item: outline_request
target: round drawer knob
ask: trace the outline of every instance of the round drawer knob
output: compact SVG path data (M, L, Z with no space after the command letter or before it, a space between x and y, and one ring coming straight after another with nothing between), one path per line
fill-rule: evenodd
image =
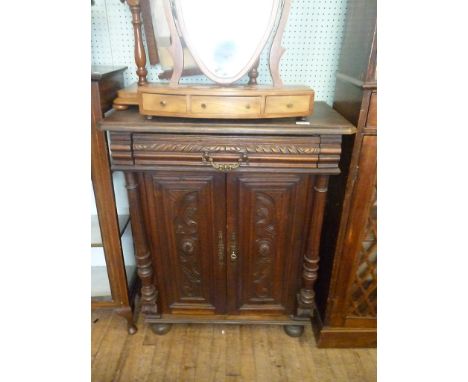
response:
M287 106L287 108L292 108L293 106L293 104L292 103L288 103Z
M207 105L204 103L202 103L201 106L202 109L206 109Z
M165 100L161 100L160 103L160 105L164 107L165 105L166 107L167 102Z
M247 104L246 107L246 109L250 109L251 108L250 104Z

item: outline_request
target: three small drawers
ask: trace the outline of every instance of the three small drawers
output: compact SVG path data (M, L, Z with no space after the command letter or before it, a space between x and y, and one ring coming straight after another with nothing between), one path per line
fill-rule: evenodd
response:
M274 95L258 96L220 96L198 95L177 95L150 93L142 93L140 100L140 110L143 114L148 115L211 118L260 118L305 116L311 113L313 104L313 99L310 94L278 96Z

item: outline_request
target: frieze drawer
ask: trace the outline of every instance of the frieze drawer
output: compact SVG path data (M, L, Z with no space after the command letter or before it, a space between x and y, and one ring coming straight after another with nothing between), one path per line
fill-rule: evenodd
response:
M272 168L291 171L298 170L310 170L324 168L333 172L338 172L338 164L341 151L341 136L335 135L300 137L283 137L273 136L269 137L241 136L176 135L145 133L128 133L112 132L110 136L111 159L114 169L120 165L129 165L137 167L149 167L172 166L213 168L220 171L232 171L237 169L247 171L262 168Z
M186 102L186 97L178 95L154 94L142 94L141 102L141 106L142 110L152 110L160 113L169 115L172 114L183 113L187 111Z
M227 97L205 96L191 96L191 109L192 113L197 113L217 115L222 116L227 114L239 117L239 115L252 115L259 116L261 113L261 97Z
M286 96L270 96L266 97L265 113L270 114L281 113L285 115L292 114L290 115L304 114L304 115L309 113L312 111L311 98L305 95L294 96L288 95Z

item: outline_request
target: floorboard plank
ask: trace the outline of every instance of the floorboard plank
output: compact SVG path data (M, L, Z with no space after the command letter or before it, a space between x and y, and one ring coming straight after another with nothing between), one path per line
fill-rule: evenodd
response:
M213 331L213 333L210 350L211 358L210 376L207 380L212 382L225 381L226 365L226 346L225 333L227 329L226 325L215 325Z
M142 372L147 374L144 380L149 382L156 381L166 381L165 374L166 369L172 361L170 358L170 351L173 345L174 339L174 331L178 332L177 328L173 328L168 334L161 336L154 334L151 330L147 330L144 342L145 346L154 346L155 351L154 351L150 369Z
M95 356L91 371L93 382L101 382L112 381L117 370L124 346L128 336L127 329L127 324L125 320L113 313L109 318L109 326Z
M242 364L241 343L241 338L240 334L241 326L239 325L230 325L226 328L225 335L226 348L225 357L225 376L226 376L225 380L230 382L234 382L242 381L241 364Z
M199 345L200 338L199 337L199 326L195 325L187 325L186 330L182 353L182 358L180 366L179 380L186 382L192 382L196 381L195 377L196 369L197 356L197 352Z
M254 358L256 366L256 380L261 381L269 381L273 382L278 380L276 373L276 370L272 370L270 363L269 356L266 327L261 325L257 325L253 328L254 350Z
M110 322L110 316L112 315L112 311L109 309L101 309L92 311L91 320L92 321L91 328L91 360L93 365L94 360L97 353L104 337L109 327Z
M244 326L244 325L239 328L240 335L241 357L241 363L240 367L241 375L241 381L254 381L256 374L256 368L254 356L254 342L252 326Z
M214 325L194 325L194 330L198 331L198 343L194 346L196 346L196 357L195 374L194 381L208 381L210 376L210 368L212 367L213 361L211 354L211 344L214 334Z
M138 332L132 336L128 336L127 343L126 341L121 361L122 362L117 371L115 377L115 381L128 382L144 382L148 374L141 371L150 370L155 348L153 345L143 345L149 327L143 324L142 320L137 321Z

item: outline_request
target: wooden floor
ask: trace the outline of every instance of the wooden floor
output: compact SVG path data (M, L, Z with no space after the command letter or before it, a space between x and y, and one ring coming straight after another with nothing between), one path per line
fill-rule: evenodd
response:
M376 349L317 349L311 329L308 326L302 338L292 338L286 335L281 326L195 325L174 325L171 331L163 336L154 335L148 326L143 324L141 316L137 320L138 331L134 336L127 335L125 320L109 311L97 310L92 312L92 382L120 381L124 382L137 381L268 381L297 381L338 382L353 381L357 382L376 381Z

